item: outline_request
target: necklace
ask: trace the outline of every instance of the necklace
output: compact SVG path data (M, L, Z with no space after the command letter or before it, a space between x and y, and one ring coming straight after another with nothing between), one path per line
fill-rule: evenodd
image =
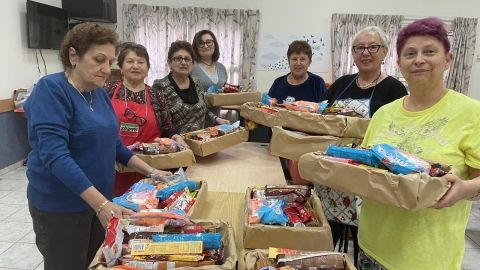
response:
M68 78L69 83L73 86L84 100L87 104L92 112L94 111L93 106L92 108L93 97L91 91L90 94L90 102L87 101L85 97L78 89L70 78Z
M376 79L375 79L371 82L363 86L360 85L358 81L358 77L360 76L357 76L356 83L356 85L360 88L366 88L370 86L374 83L380 78L381 74L381 71L380 73L377 77Z
M208 66L212 66L214 63L214 61L211 62L211 64L209 64L204 61L203 60L202 58L201 61L203 64L204 64Z

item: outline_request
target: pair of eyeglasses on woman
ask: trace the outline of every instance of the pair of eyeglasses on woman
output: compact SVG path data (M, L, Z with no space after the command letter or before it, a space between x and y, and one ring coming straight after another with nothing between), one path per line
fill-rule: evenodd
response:
M144 126L142 125L146 124L147 120L146 118L141 117L137 115L132 111L130 109L126 108L124 114L125 117L130 120L135 119L135 122L140 126Z
M205 45L208 47L212 46L214 43L214 41L212 40L208 40L204 42L202 41L198 43L198 47L202 47L201 48L205 47Z
M378 52L381 46L383 45L371 45L369 46L352 46L353 49L355 53L360 54L364 52L366 50L368 50L368 52L373 53Z
M172 60L177 63L182 63L180 62L185 61L185 63L191 63L193 61L192 58L187 57L183 57L177 56L178 57L173 57Z

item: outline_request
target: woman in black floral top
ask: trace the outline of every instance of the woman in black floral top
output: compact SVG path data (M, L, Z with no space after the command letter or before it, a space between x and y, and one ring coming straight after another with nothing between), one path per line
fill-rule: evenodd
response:
M118 57L118 64L124 76L124 80L108 82L104 87L111 98L112 104L119 120L119 125L120 135L125 145L130 145L138 141L150 143L157 137L167 137L175 140L184 147L189 148L177 131L173 126L171 118L165 98L162 93L148 86L144 82L150 66L148 54L144 46L133 43L124 43ZM117 173L115 183L115 196L121 195L132 185L145 177L145 176L135 173Z
M205 128L205 120L218 124L231 124L228 120L223 119L216 116L207 109L203 95L204 91L198 79L192 79L189 75L193 68L193 58L194 52L191 44L185 41L176 41L171 44L168 53L168 64L171 69L170 74L163 78L154 81L152 88L160 90L166 98L174 126L181 134Z

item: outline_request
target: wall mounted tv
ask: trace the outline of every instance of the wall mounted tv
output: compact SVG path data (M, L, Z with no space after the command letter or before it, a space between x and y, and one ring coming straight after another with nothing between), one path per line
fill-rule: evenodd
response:
M60 8L32 1L27 0L26 4L27 10L27 26L28 48L43 49L54 49L58 50L63 39L68 31L68 11Z

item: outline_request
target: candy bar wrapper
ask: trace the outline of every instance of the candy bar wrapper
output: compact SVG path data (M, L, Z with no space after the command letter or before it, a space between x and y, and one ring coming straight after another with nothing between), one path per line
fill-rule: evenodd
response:
M346 260L343 254L335 252L323 252L319 254L277 254L277 263L279 267L283 267L288 266L301 270L309 270L313 268L319 269L336 270L344 270L348 269Z
M300 216L302 223L305 223L312 218L312 213L311 215L305 206L300 206L296 208L296 209L300 215Z
M124 234L122 230L123 225L120 223L120 219L113 214L109 222L107 228L106 237L104 241L103 248L103 253L108 267L113 267L117 259L121 256L123 239L124 238Z
M260 188L253 189L252 194L252 198L257 199L266 199L265 192L265 190L263 186L260 190Z
M284 213L286 214L288 218L290 223L294 224L298 223L302 223L302 218L301 220L300 215L298 211L293 207L288 207L284 209Z
M167 138L155 138L154 141L156 144L157 142L160 147L159 154L173 153L177 152L179 150L174 140Z
M130 225L126 225L124 226L124 230L129 234L137 233L142 232L162 233L164 232L164 225L162 224L160 225L146 226Z
M282 200L288 203L293 201L302 202L306 201L311 194L311 190L308 186L296 185L276 185L278 186L267 185L265 188L265 195L267 199L274 197Z
M183 192L184 191L180 190L174 193L165 200L159 203L157 208L159 209L163 209L167 208L169 204L173 203Z
M188 210L193 204L194 199L185 191L177 198L177 199L168 206L167 207L168 209L173 210L180 209L178 210L183 210L186 212L188 212Z
M138 141L133 144L126 147L128 148L128 149L132 151L137 150L135 149L141 148L139 147L143 144L142 143Z

